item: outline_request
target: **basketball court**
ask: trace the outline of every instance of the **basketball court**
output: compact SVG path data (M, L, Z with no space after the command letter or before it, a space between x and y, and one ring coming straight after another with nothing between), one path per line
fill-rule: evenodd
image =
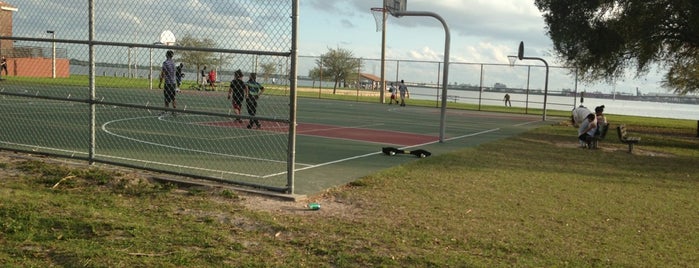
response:
M537 116L504 114L456 110L447 110L447 123L444 142L440 142L440 109L436 108L389 105L385 104L300 98L298 102L295 161L295 194L308 195L347 183L380 170L420 159L410 155L387 156L381 153L381 147L388 146L404 149L425 149L437 155L513 135L537 126L541 120ZM286 186L287 152L284 144L275 145L286 141L289 125L282 120L262 120L261 128L246 128L247 122L239 123L227 117L205 115L183 111L174 116L156 110L148 111L113 105L98 105L96 158L101 162L113 163L140 168L166 169L176 174L193 174L198 176L219 178L225 182L227 177L235 177L235 182L269 185L282 188ZM85 122L89 121L86 104L5 96L0 102L0 112L12 119L0 121L0 128L4 129L0 142L4 148L42 152L62 156L82 158L88 155L86 142L89 138ZM226 100L223 92L208 93L184 91L177 97L182 105L212 104L211 100ZM289 96L267 95L260 99L260 114L274 106L287 106ZM150 102L159 103L162 92L155 90L135 90L118 92ZM222 106L209 109L229 109L227 102L217 101Z

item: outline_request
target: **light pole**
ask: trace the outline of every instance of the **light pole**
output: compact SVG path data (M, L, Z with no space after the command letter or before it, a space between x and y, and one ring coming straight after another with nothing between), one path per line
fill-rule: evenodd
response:
M149 50L149 63L150 67L149 76L149 90L153 89L153 47L150 47ZM160 42L155 42L151 45L162 45L162 43Z
M47 30L46 33L51 34L52 34L52 40L53 38L52 47L52 78L56 79L56 50L55 35L55 31L51 30Z

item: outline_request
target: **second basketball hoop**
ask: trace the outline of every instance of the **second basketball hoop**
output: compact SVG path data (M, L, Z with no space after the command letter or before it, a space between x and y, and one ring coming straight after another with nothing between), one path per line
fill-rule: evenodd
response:
M376 32L381 32L383 29L386 18L386 9L378 7L375 7L370 9L375 19L376 25Z
M515 65L515 63L518 58L517 56L509 55L508 58L509 62L509 66L512 67L516 66Z

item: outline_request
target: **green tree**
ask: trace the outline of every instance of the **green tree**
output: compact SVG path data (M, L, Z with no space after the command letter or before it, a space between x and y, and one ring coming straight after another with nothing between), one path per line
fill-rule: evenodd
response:
M322 82L321 77L322 79L321 69L317 67L310 70L309 71L309 76L312 80L313 82L312 86L314 89L316 80L320 81L319 82L319 88L322 88Z
M681 94L699 91L699 1L693 0L617 0L595 1L567 0L535 0L536 5L544 14L548 34L553 41L555 52L567 65L579 68L583 79L589 81L606 79L611 80L622 76L628 67L635 67L637 77L646 74L655 63L668 70L662 82L665 87Z
M337 87L340 82L348 83L357 80L358 75L358 71L361 67L361 61L355 58L352 53L348 50L340 48L335 49L331 49L326 53L321 55L321 57L316 61L317 67L313 68L309 73L310 76L318 75L322 72L322 77L330 77L334 81L333 94L335 94Z
M275 73L277 68L275 63L271 62L266 62L268 63L262 63L260 66L264 80L264 81L268 82L271 75Z
M178 52L178 61L182 62L186 66L196 66L197 81L199 81L199 71L202 66L209 66L212 68L216 68L213 66L223 66L230 58L223 55L218 55L213 52L205 51L193 51L187 50ZM217 44L211 39L206 38L204 39L198 39L188 34L178 40L178 45L185 47L212 48L216 47Z

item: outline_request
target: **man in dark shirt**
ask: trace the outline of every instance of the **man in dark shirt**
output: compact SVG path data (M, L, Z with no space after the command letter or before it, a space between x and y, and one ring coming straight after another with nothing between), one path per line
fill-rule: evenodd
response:
M234 72L234 78L231 82L228 94L228 99L231 100L232 98L232 106L235 114L240 115L241 113L242 103L248 93L248 88L246 84L242 79L243 75L242 71L239 69ZM237 116L236 122L242 123L243 121Z

